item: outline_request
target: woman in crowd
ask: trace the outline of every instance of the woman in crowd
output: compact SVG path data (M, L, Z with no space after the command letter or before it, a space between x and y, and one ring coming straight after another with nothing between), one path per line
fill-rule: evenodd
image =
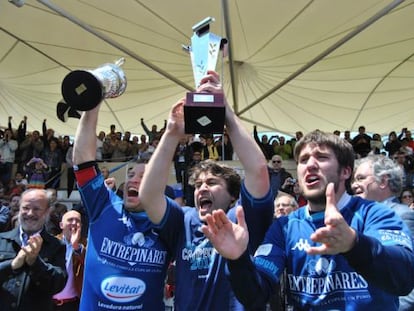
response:
M400 198L399 198L401 203L406 205L408 206L412 209L414 209L414 205L413 192L411 188L406 188L401 191Z

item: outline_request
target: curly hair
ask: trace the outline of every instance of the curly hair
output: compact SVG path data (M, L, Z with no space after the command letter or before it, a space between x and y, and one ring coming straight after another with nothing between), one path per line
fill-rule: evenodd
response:
M226 184L227 190L231 196L237 199L239 197L241 184L241 178L239 174L232 168L226 165L217 162L213 160L204 160L199 163L191 169L188 183L192 186L194 186L196 181L201 173L210 173L213 175L224 179Z

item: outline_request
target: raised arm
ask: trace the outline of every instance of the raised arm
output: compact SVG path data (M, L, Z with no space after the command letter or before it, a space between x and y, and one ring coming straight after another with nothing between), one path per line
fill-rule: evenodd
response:
M164 124L162 128L161 128L159 132L165 131L167 124L167 120L164 120Z
M47 119L44 119L42 123L42 140L45 146L48 146L49 141L48 143L47 130L47 124L46 126Z
M146 125L143 118L141 118L140 122L142 127L147 135L149 136L151 133L151 132Z
M235 151L245 171L245 184L247 189L252 196L256 198L260 198L266 195L269 190L269 180L266 160L260 148L255 141L243 126L240 120L236 115L225 99L224 98L226 109L226 128ZM224 93L217 73L213 71L209 71L207 76L201 80L201 84L197 91L205 91L215 93Z
M253 136L256 143L259 144L261 143L259 138L257 130L257 126L255 124L253 127Z
M73 164L78 165L87 162L96 160L96 130L100 104L94 108L92 110L83 112L78 125L74 141L73 152Z
M12 116L9 116L8 119L8 129L13 132L11 121L12 120Z
M24 118L20 123L17 132L17 139L19 143L19 144L23 142L24 141L26 137L27 122L27 118L25 115Z
M174 105L170 113L165 133L164 133L147 166L145 172L140 188L140 203L147 213L150 220L154 223L160 223L166 211L166 200L164 196L164 191L168 181L168 177L172 160L174 156L176 148L179 142L180 138L184 136L184 119L183 112L184 98Z

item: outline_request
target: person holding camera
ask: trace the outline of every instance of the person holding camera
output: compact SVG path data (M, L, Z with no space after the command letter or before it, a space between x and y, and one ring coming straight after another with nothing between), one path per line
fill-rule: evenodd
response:
M33 157L27 164L26 162L25 171L28 176L28 183L27 188L33 188L44 189L46 184L49 171L49 168L42 158Z
M283 167L283 161L281 155L273 155L271 159L268 164L268 169L270 185L271 189L272 189L274 198L277 196L279 190L286 192L291 193L294 184L292 175Z

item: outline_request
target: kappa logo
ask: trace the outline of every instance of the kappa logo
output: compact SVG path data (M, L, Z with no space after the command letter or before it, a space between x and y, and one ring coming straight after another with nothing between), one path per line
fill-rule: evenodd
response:
M311 247L307 240L301 238L295 245L291 250L295 250L297 249L301 251L304 251L310 248Z
M125 215L124 215L120 218L118 218L118 221L120 221L128 228L132 228L131 220Z

